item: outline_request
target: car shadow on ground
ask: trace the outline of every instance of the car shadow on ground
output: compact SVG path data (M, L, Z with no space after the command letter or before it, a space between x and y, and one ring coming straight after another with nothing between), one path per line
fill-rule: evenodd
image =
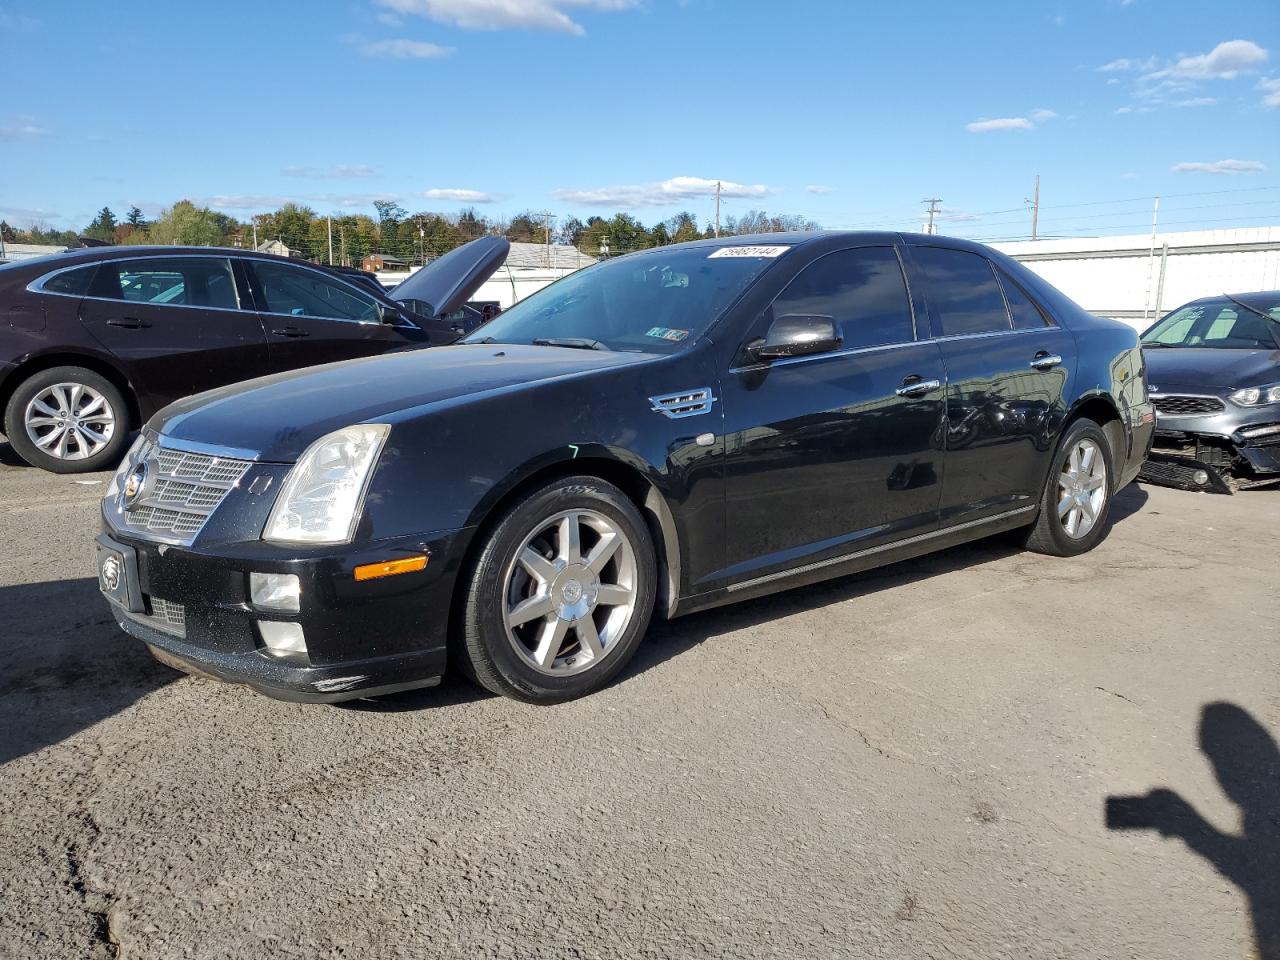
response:
M1221 832L1204 818L1187 800L1168 788L1157 788L1142 796L1109 796L1105 804L1105 822L1110 830L1156 830L1161 836L1179 839L1243 892L1249 903L1257 952L1261 960L1280 960L1280 749L1269 731L1247 711L1232 703L1216 702L1203 706L1199 727L1199 747L1211 763L1222 790L1241 811L1242 832L1238 835Z
M656 621L623 678L646 671L712 638L787 616L871 595L883 590L929 579L1024 552L1015 533L990 537L897 563L668 621ZM1106 537L1111 536L1113 527L1142 510L1149 498L1147 493L1134 483L1115 495L1108 517Z
M147 694L178 678L179 674L156 662L141 644L125 635L114 621L93 577L0 587L0 717L0 765L64 739L131 706Z
M4 440L0 440L0 465L30 469L28 464L18 456L11 444Z

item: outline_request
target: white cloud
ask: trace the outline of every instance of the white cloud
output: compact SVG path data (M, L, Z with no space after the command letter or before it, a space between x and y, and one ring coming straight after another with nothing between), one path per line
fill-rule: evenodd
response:
M967 124L965 129L972 133L982 133L1007 130L1029 130L1034 128L1032 121L1024 117L1015 117L1013 118L981 119Z
M636 6L640 0L375 0L379 5L401 14L411 14L471 30L533 29L562 32L582 36L586 31L565 10L619 11Z
M1097 68L1099 72L1115 72L1150 71L1156 69L1158 61L1155 57L1140 59L1121 58L1114 60Z
M375 169L365 164L340 164L327 168L296 165L287 167L282 171L285 176L318 179L340 179L373 178L379 175Z
M834 188L823 185L808 185L805 189L807 193L820 195L832 193Z
M402 17L394 12L385 11L375 14L375 21L385 26L396 27L402 26L404 22Z
M1193 79L1232 79L1242 72L1255 67L1268 60L1269 52L1250 40L1233 40L1219 43L1210 53L1180 58L1169 70L1172 75Z
M360 52L366 56L401 59L433 59L448 56L454 52L454 48L442 46L433 43L402 38L371 40L360 37L352 37L347 39L353 43Z
M1265 172L1265 166L1261 161L1227 159L1211 162L1185 162L1177 164L1172 168L1172 172L1179 173L1189 172L1196 173L1205 173L1219 175L1239 175Z
M50 136L52 131L30 118L23 117L14 119L0 126L0 140L40 139Z
M588 206L601 206L627 209L673 205L687 200L715 196L717 180L683 176L656 183L590 188L564 188L553 191L553 196L560 201ZM722 180L720 184L721 196L727 198L759 198L771 194L771 189L762 184L748 185Z
M192 198L192 202L199 206L205 206L216 209L231 210L261 210L280 207L286 203L291 202L291 198L278 195L214 195L209 197Z
M1030 113L1030 120L1037 122L1043 122L1048 120L1057 118L1059 116L1054 110L1042 108L1037 108Z
M1114 114L1118 115L1122 115L1132 113L1133 109L1128 106L1122 106L1114 110Z
M495 197L488 193L472 189L454 188L434 188L424 191L422 195L428 199L474 203L491 203L495 201Z
M1138 178L1138 174L1133 172L1127 172L1120 175L1118 179L1125 180L1133 180Z
M313 193L306 196L305 201L319 205L326 205L348 209L372 207L375 201L389 200L398 202L404 199L400 194L390 193L346 194L323 193Z
M1210 97L1197 97L1183 100L1176 102L1174 106L1182 108L1195 107L1213 105L1217 103L1216 98Z
M1265 92L1262 103L1266 107L1275 109L1280 107L1280 78L1268 78L1259 80L1257 88Z

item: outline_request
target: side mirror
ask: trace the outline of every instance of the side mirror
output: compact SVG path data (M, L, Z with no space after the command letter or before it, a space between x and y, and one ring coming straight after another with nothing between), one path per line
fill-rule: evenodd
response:
M388 324L400 324L403 319L400 310L387 304L380 304L379 307L381 322Z
M829 352L840 347L842 340L836 332L833 317L818 315L788 314L776 318L770 326L764 339L751 345L751 353L757 359L764 361Z

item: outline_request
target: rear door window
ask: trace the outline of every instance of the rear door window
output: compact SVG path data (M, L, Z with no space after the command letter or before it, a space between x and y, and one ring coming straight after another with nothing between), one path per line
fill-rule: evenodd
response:
M938 327L937 336L961 336L1011 330L1010 317L1001 288L991 264L984 258L971 252L937 247L915 247L912 254L928 278L930 308Z
M90 289L91 295L108 299L157 305L193 306L220 309L238 309L239 305L229 259L214 257L176 257L102 262Z

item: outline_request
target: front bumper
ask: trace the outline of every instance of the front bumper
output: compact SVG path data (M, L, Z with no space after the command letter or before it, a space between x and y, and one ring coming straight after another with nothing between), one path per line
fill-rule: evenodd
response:
M248 686L275 698L307 702L334 702L438 684L445 670L449 612L457 571L471 530L460 530L307 552L260 542L218 546L215 553L199 548L162 544L121 533L105 521L98 545L130 557L130 576L137 580L136 600L108 600L119 625L128 633L191 670ZM301 594L298 613L281 613L254 608L249 589L250 572L289 573L299 576ZM305 654L277 656L267 650L258 625L266 620L300 623L308 649ZM375 580L355 581L355 566L424 553L429 557L426 569Z

